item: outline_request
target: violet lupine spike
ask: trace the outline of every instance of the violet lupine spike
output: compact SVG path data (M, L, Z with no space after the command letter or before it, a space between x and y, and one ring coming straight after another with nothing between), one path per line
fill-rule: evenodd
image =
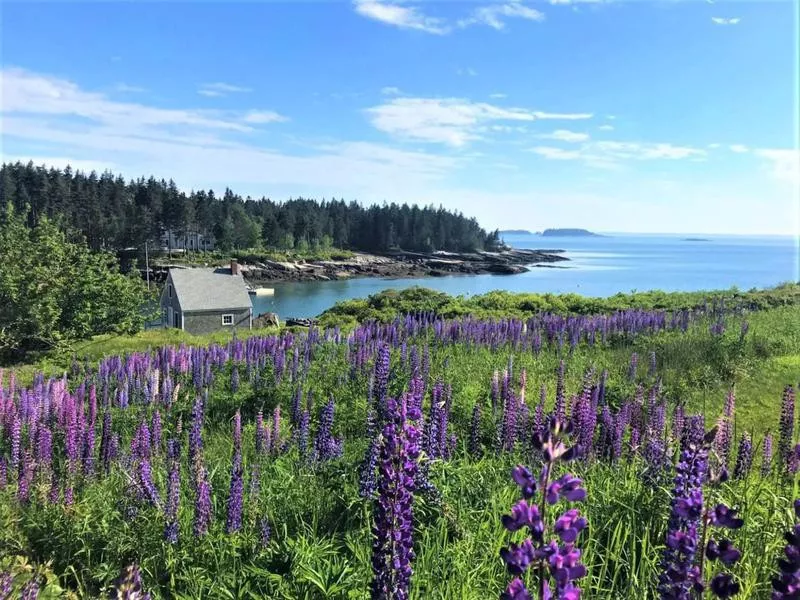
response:
M415 408L409 408L405 395L398 400L386 398L387 412L391 419L383 429L380 450L380 476L378 484L378 496L375 502L372 561L373 576L371 595L373 599L404 600L408 598L414 556L413 545L413 508L420 433L414 424L421 416Z
M376 429L374 413L371 409L367 415L366 427L368 443L364 457L359 467L359 495L363 498L369 498L373 497L376 487L375 469L377 464L379 448L379 441Z
M301 463L306 464L310 462L312 457L309 451L309 436L310 416L308 411L303 411L301 415L298 427L297 442L298 450Z
M0 572L0 600L8 600L10 599L13 581L13 577L11 573L7 571L2 571L4 572ZM2 386L2 382L0 380L0 390Z
M649 355L649 359L648 376L653 377L657 374L657 356L655 351L651 351Z
M265 433L266 431L263 418L263 412L259 410L256 417L255 436L255 448L256 454L261 454L265 452Z
M40 592L40 588L38 583L35 577L24 584L20 592L20 600L38 600Z
M383 414L384 409L383 404L385 401L388 390L390 371L390 348L388 344L381 344L377 352L375 360L374 377L374 387L373 389L375 405L378 411L378 414L381 420L387 416Z
M195 501L193 530L195 537L200 537L208 533L212 515L211 488L206 467L200 466L195 487L196 491L195 496Z
M481 405L479 401L476 401L473 408L470 429L470 435L468 443L468 451L471 456L475 457L479 457L481 452L480 439Z
M320 422L315 444L315 453L317 458L320 462L324 462L332 460L341 456L342 448L341 440L333 437L332 433L334 422L335 402L332 396L323 408L320 414Z
M784 549L783 557L778 559L779 573L772 579L772 600L794 600L800 596L800 523L798 523L783 535L787 543ZM800 520L800 499L795 499L794 504L794 514L796 520Z
M132 565L124 569L116 581L112 597L116 600L150 600L150 594L143 589L140 570L137 565Z
M259 543L261 548L264 549L268 548L271 538L271 529L268 518L265 516L260 518L258 523L259 537Z
M143 458L138 461L137 476L136 482L144 497L152 506L161 507L161 500L159 492L153 480L152 475L151 465L148 458Z
M748 433L744 433L740 440L733 475L734 479L744 479L748 476L752 466L753 450L751 437Z
M167 492L167 500L165 510L165 526L164 537L167 542L172 544L177 543L179 531L178 514L180 499L180 458L176 440L168 440L167 445L169 468Z
M269 452L272 454L276 453L280 446L281 410L280 405L277 405L273 411L272 427L271 431Z
M703 511L703 486L708 470L708 448L704 439L698 444L691 440L685 445L676 468L666 543L662 561L662 572L659 578L658 590L662 600L689 600L692 588L699 575L694 564L698 552L703 553L699 532Z
M230 534L240 530L242 525L243 496L244 492L243 473L243 469L241 463L241 457L234 457L231 473L231 479L227 507L226 533Z
M587 574L585 566L580 563L580 551L575 545L578 535L588 525L577 509L569 509L556 519L552 528L557 537L546 544L547 524L545 519L547 506L556 504L561 498L570 502L582 501L587 496L580 479L567 474L556 480L551 480L555 463L570 460L577 455L575 447L567 448L564 442L572 427L563 425L553 418L542 436L535 436L539 449L545 460L542 472L538 480L525 466L519 465L512 472L513 480L520 486L522 499L512 507L511 514L502 516L502 524L510 533L524 528L529 536L520 544L512 543L510 547L501 549L500 553L510 574L516 576L499 598L504 599L531 599L531 595L519 577L530 569L538 569L537 598L552 598L551 579L555 587L555 597L567 599L578 599L581 591L574 583ZM542 493L540 505L529 502L538 492Z
M762 477L768 477L772 470L773 446L773 438L770 432L767 432L763 440L762 452L761 471Z
M160 411L157 408L152 415L150 431L152 454L156 455L160 454L162 442L162 423Z

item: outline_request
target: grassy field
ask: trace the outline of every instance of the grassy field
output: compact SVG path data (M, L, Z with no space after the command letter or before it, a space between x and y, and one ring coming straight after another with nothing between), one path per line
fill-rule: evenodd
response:
M369 390L378 348L376 328L360 342L306 341L299 335L283 335L283 367L229 357L216 366L202 422L202 458L213 490L209 533L195 537L195 467L186 456L195 393L191 373L171 372L181 391L170 405L131 400L127 407L112 405L113 428L122 450L106 474L98 469L75 480L75 502L47 503L48 481L35 479L30 499L22 503L13 475L0 494L0 557L0 572L19 556L13 568L17 588L31 576L24 564L49 577L48 596L102 597L121 568L133 562L142 566L145 585L156 598L369 598L373 502L359 496L359 471L369 439L366 430ZM453 455L426 463L435 492L418 492L414 502L414 572L410 596L422 599L496 599L510 579L498 554L511 538L499 522L520 494L508 474L516 463L536 465L537 458L524 443L500 452L495 445L500 416L491 412L491 377L513 363L513 388L520 393L519 374L526 370L526 402L532 411L542 385L547 389L547 410L553 408L559 362L565 361L565 397L580 393L590 367L595 385L602 370L608 371L605 398L613 411L634 401L640 386L646 396L660 378L668 423L677 404L704 415L707 428L720 416L727 393L735 387L734 448L728 462L733 467L736 443L744 431L753 436L756 456L750 475L707 491L708 501L723 500L740 509L746 525L731 535L743 557L732 570L742 587L741 598L767 598L784 542L781 534L792 524L791 499L797 496L796 484L777 462L769 477L760 477L760 442L767 430L777 435L783 386L800 381L800 307L791 305L726 317L724 334L710 332L717 320L702 317L685 332L677 330L609 338L606 343L568 345L545 344L538 354L501 336L497 342L445 341L428 330L410 337L406 348L393 341L389 395L398 395L410 385L410 347L429 352L428 392L438 380L453 388L448 430L456 437ZM605 600L653 598L666 534L672 484L671 466L655 479L648 478L646 457L626 449L624 458L613 461L596 458L571 464L570 469L584 479L588 497L579 507L590 523L578 542L589 575L580 582L586 598ZM126 451L142 418L150 422L157 408L163 421L163 438L182 440L178 543L164 541L165 508L135 499L136 463ZM342 457L326 462L309 462L300 451L301 428L290 419L298 389L310 418L310 444L320 429L320 409L331 396L335 401L334 434L344 440ZM132 338L103 338L74 348L75 354L94 360L103 355L145 351L163 344L228 343L229 337L198 339L171 330L147 332ZM242 528L230 534L226 530L232 475L232 419L238 409L243 419L242 456L245 495ZM269 455L255 451L256 412L263 411L266 421L278 405L282 412L281 439L285 447ZM158 495L166 501L168 461L160 444L149 461ZM467 451L474 405L484 408L480 424L480 457ZM260 540L260 521L265 517L271 525L271 540L264 546ZM0 436L0 456L9 454L8 432ZM631 354L640 357L634 378L630 376ZM56 451L58 469L67 469L69 461ZM656 372L649 372L649 353L656 352ZM72 367L70 354L52 367ZM367 354L363 367L357 364L360 345ZM70 375L74 390L85 375ZM241 384L234 385L233 364ZM234 354L236 343L223 350Z

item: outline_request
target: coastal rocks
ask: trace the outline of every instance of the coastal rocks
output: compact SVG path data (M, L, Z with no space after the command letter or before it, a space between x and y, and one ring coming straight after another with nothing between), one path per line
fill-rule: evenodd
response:
M439 251L428 253L404 251L388 251L380 255L359 253L345 260L326 260L291 263L287 262L267 261L251 266L244 274L251 283L282 281L321 281L346 279L356 277L412 278L466 274L517 274L527 271L529 267L569 260L557 251L510 249L497 252L455 252Z

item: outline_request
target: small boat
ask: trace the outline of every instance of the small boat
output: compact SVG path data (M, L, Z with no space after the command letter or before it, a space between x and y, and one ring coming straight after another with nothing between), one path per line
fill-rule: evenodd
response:
M259 297L260 296L273 296L275 292L274 288L259 287L257 288L249 288L248 291L249 294Z

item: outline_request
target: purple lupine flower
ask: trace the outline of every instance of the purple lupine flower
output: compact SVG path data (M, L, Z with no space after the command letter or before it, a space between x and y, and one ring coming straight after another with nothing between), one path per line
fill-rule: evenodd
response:
M778 454L781 466L786 472L790 472L792 468L793 458L793 448L795 409L795 394L793 386L789 385L784 390L781 410L778 449Z
M12 588L13 578L10 572L6 571L0 573L0 600L8 600L10 597Z
M19 468L21 457L21 444L22 424L21 419L12 412L11 419L11 454L10 467L12 472L16 472Z
M301 463L305 464L309 463L312 457L309 451L309 430L310 416L308 411L303 411L300 417L297 439L298 450Z
M20 593L20 600L38 600L40 590L39 585L36 580L36 578L33 578L26 582L23 586Z
M390 348L388 344L382 344L378 349L375 360L374 375L374 384L373 391L375 404L381 423L383 418L383 404L387 395L390 373Z
M173 544L178 541L179 526L178 523L178 514L180 499L180 463L179 454L176 448L177 444L175 440L169 440L167 444L169 460L170 464L169 471L167 493L167 501L165 511L166 522L165 526L164 537L167 542Z
M481 451L480 442L480 433L481 411L480 401L476 401L473 409L470 429L470 433L468 445L468 452L474 457L478 457Z
M724 408L723 413L717 423L717 434L714 441L714 450L721 464L727 465L731 446L733 439L733 433L735 410L735 393L732 388L727 396Z
M784 557L778 560L779 574L772 581L772 600L793 600L800 596L800 523L796 523L793 528L784 534L787 544L784 549ZM794 504L795 519L800 521L800 499L795 499Z
M210 525L212 508L211 497L211 486L208 480L208 474L206 469L200 465L197 481L195 486L196 492L193 529L195 537L200 537L206 534Z
M7 463L5 457L0 456L0 490L2 490L6 487L8 479L8 470Z
M500 391L499 372L495 370L492 378L490 392L490 396L493 415L497 409L500 396Z
M753 454L752 442L749 434L745 433L741 437L737 453L736 461L733 476L736 479L743 479L747 477L751 469Z
M407 600L414 556L413 545L413 504L420 434L413 422L422 417L416 407L409 408L405 394L399 401L391 398L386 399L386 414L391 417L383 429L380 450L380 461L378 495L374 507L372 566L373 572L372 597L390 600Z
M135 565L130 565L123 571L115 582L115 588L112 597L116 600L150 600L150 594L144 591L139 568Z
M552 598L551 582L545 575L546 570L555 586L556 598L579 598L580 590L575 585L575 581L586 575L586 569L579 561L581 552L574 546L578 536L588 523L577 509L569 509L556 519L552 528L557 537L548 543L544 543L547 526L545 519L546 506L556 504L560 498L571 502L583 500L586 494L579 479L567 473L556 481L551 479L555 463L570 460L578 454L576 447L567 448L563 439L571 433L572 424L562 425L554 416L543 434L534 434L535 442L545 460L541 474L537 480L525 466L519 465L512 470L512 478L520 487L522 499L512 507L511 514L502 516L503 527L512 532L525 528L529 536L520 544L513 543L507 548L501 549L500 554L510 574L516 576L501 595L501 599L523 598L528 599L532 597L519 576L532 568L538 568L539 574L537 596L541 598ZM534 504L528 501L536 495L537 491L541 491L541 505Z
M238 391L240 383L240 378L238 366L237 364L233 364L231 372L231 390L234 394Z
M773 439L771 433L767 432L763 441L762 452L761 473L762 477L766 477L771 473L772 467Z
M161 451L162 439L162 422L160 412L157 408L152 415L150 431L150 438L152 451L154 455L158 455Z
M262 549L266 549L269 545L271 538L271 529L268 518L264 516L259 519L258 523L259 533L259 542Z
M320 422L315 444L315 451L317 460L324 462L338 458L342 452L342 446L341 441L332 436L334 420L335 402L332 396L323 408L320 414Z
M689 600L690 591L694 582L694 564L700 542L698 535L703 506L703 485L707 472L707 463L708 449L706 443L696 444L692 442L685 445L677 465L671 504L672 508L663 558L658 590L662 599Z
M150 462L148 458L143 458L138 461L137 478L136 482L144 499L154 506L161 507L161 499L157 488L153 480Z
M233 424L233 451L230 487L227 509L226 532L230 534L239 530L242 524L243 492L244 493L241 440L241 415L238 409L234 415Z
M379 445L379 440L377 434L374 414L371 409L367 415L366 427L368 443L364 457L359 467L359 495L363 498L371 498L374 494L376 487L375 471L378 459Z

